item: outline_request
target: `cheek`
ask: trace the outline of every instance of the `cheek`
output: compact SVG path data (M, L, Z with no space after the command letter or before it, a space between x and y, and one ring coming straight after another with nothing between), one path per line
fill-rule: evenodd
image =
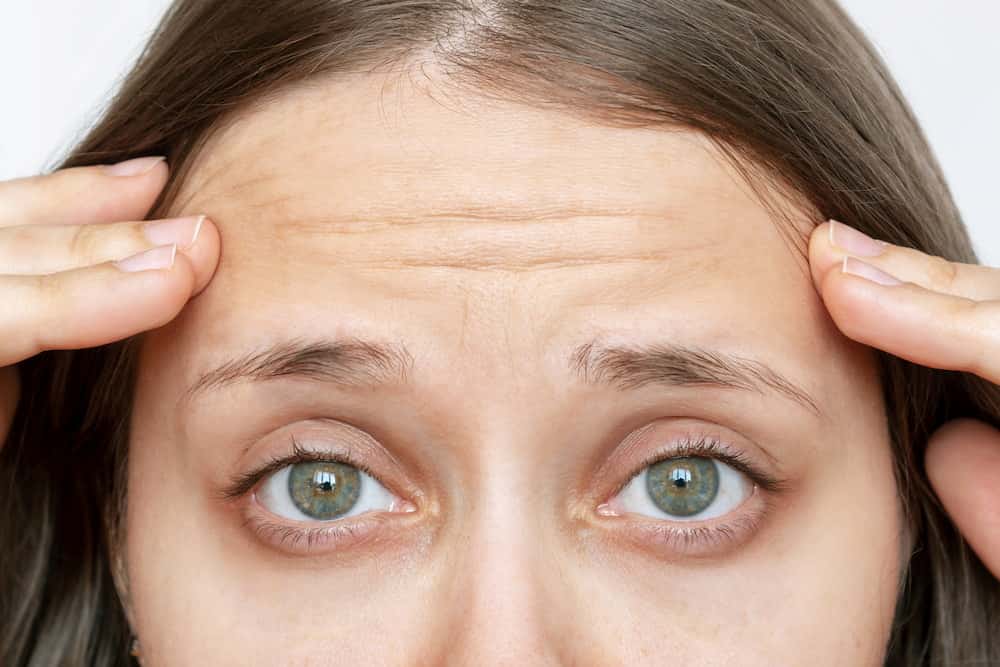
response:
M221 612L214 597L204 594L214 588L206 563L190 563L192 557L200 553L205 534L190 490L179 483L176 462L171 455L172 444L167 438L158 442L138 434L132 438L129 459L125 554L136 633L140 638L146 664L183 664L174 653L178 649L186 652L188 642L198 643L197 626L190 625L190 620L203 612ZM170 639L185 637L180 643ZM133 419L133 425L143 421Z
M881 665L886 642L889 636L899 587L902 514L894 473L894 462L881 401L875 395L869 400L859 400L835 426L834 437L825 447L828 454L817 461L807 493L787 512L788 528L774 540L769 572L763 573L762 595L771 587L769 598L775 608L761 612L780 617L779 625L790 631L785 640L794 637L803 657L822 645L840 655L855 656L843 664Z
M167 355L154 333L144 345L137 378L135 402L131 421L128 466L125 556L136 633L140 640L145 665L199 664L218 650L201 633L215 630L212 624L203 624L207 618L233 618L232 611L221 604L218 592L227 586L210 557L215 531L207 520L205 496L180 453L178 428L167 407L172 388Z
M605 600L597 627L612 627L624 617L630 621L620 630L631 646L643 647L643 652L698 664L775 665L830 664L830 656L838 656L836 664L876 667L882 663L894 613L901 565L899 532L902 522L893 469L893 459L878 401L873 401L849 422L836 428L837 442L823 443L830 454L814 458L805 473L805 483L791 495L776 502L762 530L746 548L725 561L675 564L643 558L612 545L600 551L600 562L582 572L577 584L582 600Z

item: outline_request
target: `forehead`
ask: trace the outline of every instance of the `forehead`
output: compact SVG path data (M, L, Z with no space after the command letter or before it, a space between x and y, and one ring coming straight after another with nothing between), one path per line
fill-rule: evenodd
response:
M358 232L389 225L412 232L418 223L498 221L520 225L592 216L659 220L658 230L677 238L696 229L708 245L730 238L739 226L757 234L775 221L705 136L688 130L667 127L619 128L592 123L561 113L459 93L436 84L418 85L407 77L371 76L340 79L288 92L264 106L242 113L214 136L196 160L174 204L185 209L210 206L241 213L238 225L266 216L271 234L284 237L320 223L324 232ZM807 232L813 221L793 210L792 217Z
M652 128L618 128L590 123L562 114L414 84L413 79L369 76L319 84L284 94L271 103L242 115L211 139L194 163L170 213L207 212L222 230L223 255L213 282L171 326L176 341L211 357L205 338L230 346L266 342L279 330L313 327L310 333L369 332L410 337L418 327L429 341L465 341L473 329L488 339L520 317L531 324L535 347L584 328L660 329L662 334L681 333L700 342L769 343L775 350L795 345L804 357L820 353L832 334L801 258L786 244L772 215L707 140L693 132ZM792 211L793 220L805 231L813 224L804 213Z

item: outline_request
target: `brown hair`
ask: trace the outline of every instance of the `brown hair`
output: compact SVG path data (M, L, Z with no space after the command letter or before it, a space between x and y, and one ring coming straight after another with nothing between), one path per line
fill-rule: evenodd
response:
M745 176L768 179L799 195L820 219L836 217L878 238L958 261L977 261L941 171L908 105L871 44L833 0L559 0L248 0L241 2L178 0L169 10L102 117L59 167L104 163L149 154L167 155L172 175L149 217L160 217L173 200L196 152L234 113L262 104L292 86L314 85L321 77L431 60L443 66L449 80L472 91L574 114L594 122L632 126L686 127L705 133ZM0 661L5 665L128 665L128 626L114 588L111 563L124 501L124 474L135 361L140 337L88 350L46 352L19 364L23 396L0 460ZM968 373L931 370L878 351L900 496L915 543L900 590L886 665L1000 664L1000 585L970 550L935 499L922 468L928 434L950 418L969 415L1000 427L1000 388Z

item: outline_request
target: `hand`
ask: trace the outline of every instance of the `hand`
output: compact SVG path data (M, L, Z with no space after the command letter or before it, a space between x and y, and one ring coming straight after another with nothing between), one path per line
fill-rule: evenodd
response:
M19 378L14 364L44 350L83 348L109 343L163 325L175 317L188 300L207 285L217 266L220 244L217 228L207 219L191 218L172 225L147 225L142 222L167 180L168 167L161 158L139 158L112 167L96 166L67 168L50 174L0 182L0 447L5 442L19 397ZM120 266L113 262L128 257Z
M975 374L1000 385L1000 269L950 261L909 248L876 242L839 222L819 224L810 237L809 250L812 277L831 316L842 332L852 339L921 365ZM929 439L925 460L928 479L948 513L987 568L1000 580L1000 431L983 422L971 419L956 419L941 426Z

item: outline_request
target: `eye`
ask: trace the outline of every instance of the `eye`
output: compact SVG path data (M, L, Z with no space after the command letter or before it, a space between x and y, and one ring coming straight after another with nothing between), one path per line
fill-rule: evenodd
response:
M273 513L284 518L301 521L330 521L360 514L373 510L392 510L398 499L370 474L352 465L337 460L299 462L280 468L264 480L256 494L258 502Z
M630 480L612 502L623 511L680 521L707 520L725 515L741 505L753 492L753 482L743 473L716 459L700 456L683 456L663 459L647 466Z

